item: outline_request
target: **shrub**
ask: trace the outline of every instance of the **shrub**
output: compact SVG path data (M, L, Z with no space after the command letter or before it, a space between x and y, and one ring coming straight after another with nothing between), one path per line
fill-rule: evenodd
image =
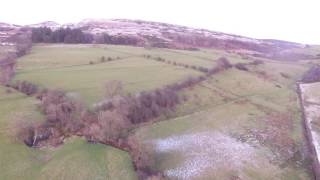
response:
M103 56L100 58L100 62L105 62L106 60L105 56Z
M206 73L208 73L209 69L208 68L200 67L200 66L196 69L198 69L198 71Z
M11 84L12 88L13 88L29 96L33 95L37 94L39 89L38 86L32 83L25 81L19 81L15 82L12 86Z
M157 57L155 60L163 62L166 60L160 57Z
M226 58L222 57L218 59L216 63L218 64L216 66L209 69L208 68L207 76L210 76L220 71L226 70L227 69L232 68L232 66L228 60Z
M125 116L119 112L115 110L111 110L107 111L100 111L98 114L98 123L100 128L101 128L100 132L98 131L92 133L98 133L98 139L103 142L108 141L118 141L121 137L125 137L127 134L131 126L131 123L127 120Z
M244 71L248 71L248 69L245 65L244 63L238 63L234 65L237 69Z
M217 61L217 67L224 69L227 69L232 67L232 66L228 59L224 57L220 57Z
M121 82L116 80L111 80L113 81L108 81L105 86L105 97L110 98L111 98L117 95L121 95L123 90L122 84Z
M289 79L290 77L288 74L281 72L280 71L280 75L284 78Z
M25 144L30 147L34 147L38 145L41 141L46 140L50 137L51 133L47 128L38 123L36 123L28 119L23 119L17 121L14 129L17 129L16 134L17 139Z
M107 60L109 61L112 61L112 58L110 57L109 56ZM120 59L119 57L118 59Z
M127 97L126 100L127 107L128 111L127 118L134 124L145 122L156 117L165 112L169 112L174 110L176 105L179 103L179 99L177 94L173 89L167 88L162 88L164 89L159 89L154 91L146 92L142 92L132 97Z
M149 168L152 167L154 164L154 158L152 158L151 149L152 151L151 147L146 144L141 144L135 137L131 136L130 136L127 141L128 145L129 145L130 149L129 153L132 159L136 170L141 171L141 173L150 174L152 174L152 170Z
M250 64L255 65L265 64L264 63L264 61L260 60L255 60Z

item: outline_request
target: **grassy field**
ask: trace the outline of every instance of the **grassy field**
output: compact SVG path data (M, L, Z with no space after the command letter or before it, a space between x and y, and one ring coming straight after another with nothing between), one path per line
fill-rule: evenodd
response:
M179 105L176 112L163 121L137 128L133 132L142 142L151 144L154 148L153 155L157 162L154 168L162 171L171 179L289 179L311 179L310 173L303 158L303 139L299 107L295 90L295 83L310 66L309 61L282 62L268 59L264 59L264 64L249 67L249 71L243 71L233 68L215 75L196 86L183 90L179 95L188 97L186 101ZM149 49L139 47L94 45L52 45L40 44L34 46L31 53L19 59L17 75L14 80L26 80L48 88L60 88L77 95L90 105L102 99L104 92L104 83L110 80L118 80L122 82L126 93L133 93L157 88L188 77L202 75L198 71L170 65L142 57L144 55L159 56L168 60L196 66L211 67L215 65L215 60L222 56L227 57L232 64L240 62L251 62L247 59L243 59L238 55L219 50L202 49L198 51L190 51L153 48ZM0 136L0 140L9 144L0 149L1 155L10 151L11 156L0 158L0 164L9 161L9 157L16 159L9 165L1 165L1 172L8 172L3 179L9 179L21 174L29 179L136 179L130 160L126 153L110 147L94 144L87 144L83 139L71 139L64 145L52 150L40 150L30 149L21 144L12 141L4 133ZM9 125L12 117L11 113L26 111L35 120L42 119L35 108L36 101L16 93L7 95L2 89L4 100L0 100L0 105L7 108L0 108L4 115L0 114L1 128ZM121 59L109 62L99 63L101 56ZM9 167L21 167L17 170L13 170ZM21 166L15 166L19 162L23 162Z
M16 92L7 93L5 87L0 87L0 163L0 180L7 180L17 179L26 180L35 180L54 179L58 180L77 179L83 180L100 179L136 179L135 173L132 166L130 158L127 153L114 148L102 145L96 145L88 144L85 140L74 138L67 141L64 145L57 148L51 148L35 149L29 148L17 140L15 135L17 130L17 123L21 123L21 120L34 121L41 121L42 117L39 113L36 107L37 102L33 99Z
M60 88L70 92L78 93L84 100L90 104L102 99L104 94L104 87L106 82L112 80L118 80L122 82L126 92L134 93L146 90L154 89L183 79L189 76L200 75L198 71L189 70L179 67L175 67L162 63L150 60L134 55L129 57L125 52L119 53L115 50L106 49L99 47L91 47L85 48L81 46L52 46L36 46L29 55L25 56L19 60L18 72L15 80L26 80L50 88ZM111 57L126 57L128 58L108 62L90 65L88 59L99 60L100 56ZM119 51L124 51L122 46ZM126 51L130 51L129 47Z

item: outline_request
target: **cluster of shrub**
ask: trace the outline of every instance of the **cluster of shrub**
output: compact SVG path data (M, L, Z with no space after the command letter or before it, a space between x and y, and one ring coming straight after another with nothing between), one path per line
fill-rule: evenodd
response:
M265 63L261 60L254 60L254 61L247 63L237 63L233 66L236 68L243 71L249 71L248 67L246 67L251 65L255 66Z
M208 68L200 66L190 65L182 63L180 63L173 61L167 60L161 57L153 57L150 55L144 55L142 56L148 59L151 59L168 64L170 64L176 66L183 67L189 69L191 69L202 72L202 73L211 74L214 72L216 67L210 68ZM224 67L232 67L232 66L229 62L225 57L222 57L217 60L218 64L217 68L219 65L220 67L219 63L222 63L227 66Z
M113 61L122 59L119 57L114 57L116 58L108 57L107 58L104 56L102 56L99 60L98 62L92 61L89 62L90 65L102 63Z
M37 94L39 89L37 85L34 84L27 81L17 81L13 83L6 85L8 86L15 89L20 92L21 92L29 96L33 96L33 95Z
M60 28L56 30L51 30L50 28L46 27L41 27L37 28L33 28L32 31L32 42L37 43L71 43L75 44L80 43L92 43L94 37L90 34L82 32L82 30L77 28L72 29L70 28Z

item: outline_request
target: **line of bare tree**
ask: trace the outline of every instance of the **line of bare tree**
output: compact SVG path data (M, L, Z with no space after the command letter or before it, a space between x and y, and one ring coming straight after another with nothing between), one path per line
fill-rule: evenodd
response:
M254 60L254 61L246 63L237 63L233 66L236 68L242 71L249 71L248 65L249 66L255 66L265 63L261 60Z
M17 33L7 38L5 41L14 44L14 51L6 52L2 59L0 59L0 85L4 85L8 84L10 80L14 77L15 73L16 61L17 58L26 54L31 48L32 47L31 36L30 32L24 29L20 29Z
M200 66L192 65L187 64L174 61L166 60L165 58L159 57L154 57L150 55L143 55L144 58L151 59L156 61L161 62L175 66L183 67L188 69L192 69L203 73L208 73L213 70L212 69ZM222 62L229 67L233 67L232 66L229 62L225 57L220 57L217 62L220 63ZM219 64L218 65L219 67Z
M109 57L101 56L99 60L97 61L89 61L90 66L91 65L95 64L99 64L113 61L118 60L120 60L125 58L127 57L122 57L122 58L118 56L116 57Z

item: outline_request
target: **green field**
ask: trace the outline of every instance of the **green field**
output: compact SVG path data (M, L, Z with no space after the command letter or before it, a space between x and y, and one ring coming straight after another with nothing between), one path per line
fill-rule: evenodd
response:
M146 59L136 55L127 57L129 56L124 52L131 50L131 47L125 48L120 46L119 50L110 50L115 47L94 47L90 46L86 48L83 46L69 46L66 47L62 46L36 46L29 55L25 56L19 60L18 72L15 80L27 80L48 88L60 88L70 92L78 93L85 101L91 104L102 99L104 94L104 88L107 81L114 80L118 80L122 82L126 92L133 93L162 87L163 86L183 79L189 76L200 75L199 71L187 70L181 67L175 67L162 63ZM110 57L125 57L127 58L108 62L90 65L88 59L99 61L101 56Z
M185 89L179 94L187 99L179 105L176 112L156 123L143 125L132 132L141 142L152 145L156 164L153 168L163 172L171 179L289 179L311 179L308 163L303 157L303 136L295 83L310 66L309 61L286 62L264 59L264 64L249 67L249 71L241 71L235 68L227 70L213 76L193 87ZM203 74L197 71L171 65L142 57L148 55L186 64L212 68L218 58L224 56L233 64L240 62L251 62L251 59L242 59L239 55L221 50L202 49L198 51L175 50L154 48L150 49L137 47L100 45L55 45L39 44L34 46L31 52L18 60L17 74L13 81L26 80L47 88L60 88L76 95L90 106L103 99L105 82L112 80L120 80L126 93L135 93L145 90L155 89L191 76L198 76ZM64 145L53 149L31 149L14 140L10 127L22 117L32 120L41 120L42 118L36 107L37 101L15 92L9 94L5 92L5 88L0 88L0 121L2 130L0 136L0 173L0 179L136 179L128 154L112 147L95 144L87 144L84 140L76 138L69 139ZM99 62L102 56L118 59L110 62Z

